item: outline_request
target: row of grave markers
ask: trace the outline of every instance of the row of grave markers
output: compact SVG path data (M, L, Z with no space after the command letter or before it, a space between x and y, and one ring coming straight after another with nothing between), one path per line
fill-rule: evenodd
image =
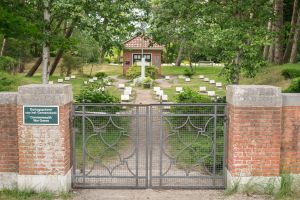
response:
M71 81L69 80L74 79L77 77L74 75L69 76L71 77L66 77L63 79L57 79L57 83L63 83L65 81ZM49 81L48 84L54 84L54 81Z
M206 82L209 82L211 84L215 84L217 88L218 87L220 89L222 89L222 83L220 82L216 82L215 80L211 80L203 75L199 75L199 79L203 79L205 83ZM185 78L185 82L189 82L192 80L189 78ZM170 76L165 76L165 80L170 80Z
M124 90L122 95L121 96L121 101L124 102L128 102L130 99L131 94L132 96L132 87L126 87L125 84L119 84L118 87L119 89Z
M155 87L153 88L154 92L159 99L163 102L169 101L168 100L168 95L164 94L164 93L163 89L162 91L160 87Z

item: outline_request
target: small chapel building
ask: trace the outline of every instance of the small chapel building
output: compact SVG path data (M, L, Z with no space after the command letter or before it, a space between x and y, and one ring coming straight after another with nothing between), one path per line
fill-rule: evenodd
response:
M161 67L161 61L163 49L164 48L163 46L158 44L149 38L145 36L141 35L138 35L124 42L123 57L123 75L126 75L127 72L130 67L139 62L141 62L142 56L143 55L145 59L145 61L151 65L158 67L158 71L160 75Z

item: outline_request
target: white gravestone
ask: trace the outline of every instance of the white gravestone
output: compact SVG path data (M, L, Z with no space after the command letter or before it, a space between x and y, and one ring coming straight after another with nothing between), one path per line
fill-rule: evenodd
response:
M199 75L199 79L204 79L205 78L204 75Z
M93 80L96 81L99 79L97 77L93 77Z
M160 90L160 87L153 87L154 92L156 92Z
M59 83L63 83L64 80L62 79L58 79L57 82Z
M161 96L164 95L164 91L162 90L158 91L156 93L157 96Z
M215 80L210 80L210 84L215 84Z
M190 78L186 78L185 81L186 82L190 82L192 80Z
M162 101L168 101L168 95L162 95L161 98Z
M170 76L165 76L165 80L170 80Z
M208 91L208 96L214 97L216 95L215 92L216 91Z
M65 81L70 81L70 77L65 77Z
M129 101L130 98L129 95L123 94L125 95L121 95L121 101Z
M84 84L88 84L88 81L84 81Z
M89 79L89 82L93 83L94 81L94 79Z
M132 87L125 87L125 90L132 91Z
M176 92L179 93L183 91L183 88L181 87L176 87Z
M205 83L206 82L209 82L209 78L204 78Z
M120 89L124 89L125 88L125 84L119 84L118 87Z
M132 91L130 90L124 90L124 95L131 95L132 93Z
M75 79L77 77L75 75L71 75L71 79Z
M52 85L53 83L53 81L50 81L47 83Z
M206 93L206 87L204 86L200 86L199 91L204 93L205 91Z
M222 87L222 83L221 82L217 82L216 85L216 87Z

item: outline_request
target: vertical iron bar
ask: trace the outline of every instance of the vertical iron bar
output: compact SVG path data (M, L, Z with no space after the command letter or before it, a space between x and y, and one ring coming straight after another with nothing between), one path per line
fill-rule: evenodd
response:
M138 187L138 181L139 171L138 167L139 169L139 163L138 165L139 159L139 124L140 126L139 121L139 106L136 105L136 125L137 123L136 130L136 145L135 143L136 147L135 145L136 157L136 187Z
M152 128L153 113L152 114L153 110L153 108L154 107L150 106L150 131L149 135L150 149L150 161L149 159L150 164L149 179L150 179L149 182L149 186L152 187L152 153L153 149L152 142L152 137L153 131L152 133L153 126Z
M213 160L213 186L217 185L216 184L215 180L216 182L215 176L216 178L216 142L217 126L216 128L217 124L217 105L214 105L214 136L213 149L214 149L213 153L214 151Z
M145 146L146 144L146 167L145 174L146 178L145 183L146 188L148 188L148 146L149 130L149 106L145 106L146 110L146 118L145 116L146 124L146 139L145 144L146 142Z
M85 144L86 146L85 141L85 105L83 105L82 110L82 132L83 130L82 135L83 144L82 146L83 150L82 148L83 154L83 167L82 165L83 169L83 183L85 186L85 166L86 168L85 163L86 159Z
M160 172L159 178L160 176L159 181L159 185L161 188L162 184L162 167L163 163L161 162L163 162L162 158L163 146L163 114L162 110L163 108L161 103L160 106L160 125L159 123L160 129L160 165L159 174Z
M225 187L227 181L226 178L226 172L227 162L226 164L227 160L227 124L228 120L227 113L228 115L227 110L227 106L224 106L224 115L223 120L224 118L223 126L224 124L224 131L223 129L224 133L222 134L224 134L223 138L224 142L223 151L223 173L224 181L223 183Z
M71 123L72 125L72 149L71 147L72 151L72 164L73 168L72 169L73 173L72 178L72 185L74 185L76 180L76 166L77 168L76 159L76 139L75 141L76 133L74 125L75 126L74 122L75 124L75 105L72 105L72 119L71 117L72 121Z

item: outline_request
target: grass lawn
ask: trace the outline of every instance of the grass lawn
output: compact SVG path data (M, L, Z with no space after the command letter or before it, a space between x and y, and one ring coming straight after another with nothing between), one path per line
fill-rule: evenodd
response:
M279 66L270 66L262 68L258 73L256 77L252 78L248 78L242 77L240 81L240 84L249 85L255 85L253 84L260 85L271 85L281 87L282 89L286 89L289 85L291 82L291 80L287 80L281 75L281 71L284 69L291 68L300 69L300 65L299 63L297 64L287 64Z
M19 86L29 84L37 84L41 83L41 67L37 70L36 74L32 77L25 77L26 73L29 69L33 63L27 63L26 65L25 72L21 74L12 75L15 77L15 81L13 85L12 86L10 91L17 91ZM92 66L91 65L87 65L85 66L84 67L84 76L79 75L77 72L71 73L75 75L76 75L76 79L74 79L70 81L65 81L65 83L69 83L72 84L73 88L73 92L74 96L78 95L83 85L84 81L87 81L89 78L88 74L89 74ZM93 70L92 76L98 72L104 72L108 74L110 76L118 75L122 74L122 68L121 66L101 65L94 65ZM50 77L49 80L55 82L53 83L57 83L57 79L61 79L65 77L61 76L60 75L60 69L59 66L53 76ZM109 92L114 95L120 98L121 92L118 88L111 86L113 87L109 87Z
M0 200L54 200L58 199L63 200L71 199L72 198L72 194L70 193L64 193L56 194L49 192L35 192L31 190L23 190L23 191L15 189L9 190L11 189L2 189L4 190L0 190Z
M175 101L176 91L176 87L188 87L196 91L199 91L199 87L204 85L207 89L207 91L215 91L217 96L225 96L225 92L226 82L224 77L220 76L221 71L223 67L197 67L195 71L195 75L191 78L191 82L187 82L183 79L178 78L179 75L183 75L184 74L184 70L189 67L183 67L165 66L167 67L162 67L162 74L163 76L170 75L172 78L172 80L168 81L172 86L169 88L163 88L164 92L168 95L169 101L173 102ZM224 88L220 89L219 89L213 84L208 83L198 78L200 76L198 75L203 75L208 78L217 82L222 82ZM203 94L203 96L207 96L208 95Z

